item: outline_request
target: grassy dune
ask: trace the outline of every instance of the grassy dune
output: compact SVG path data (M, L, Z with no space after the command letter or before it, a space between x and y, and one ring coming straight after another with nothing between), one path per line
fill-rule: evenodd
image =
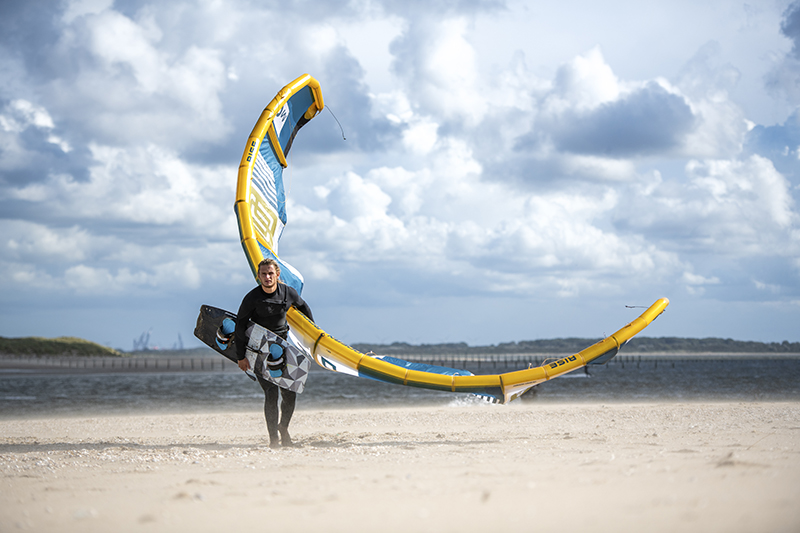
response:
M118 351L86 340L74 337L64 337L52 338L32 337L12 338L0 337L0 354L11 355L61 355L84 356L123 356Z

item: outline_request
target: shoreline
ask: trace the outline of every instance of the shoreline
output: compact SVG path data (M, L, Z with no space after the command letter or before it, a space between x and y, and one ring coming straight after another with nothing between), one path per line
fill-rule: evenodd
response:
M793 406L800 403L797 399L732 400L724 398L686 399L657 398L636 400L607 398L602 401L578 398L572 400L556 399L516 400L508 404L492 404L483 400L465 396L464 398L446 401L408 404L399 401L395 404L383 404L372 406L365 403L354 405L332 405L328 407L321 407L317 405L305 405L301 399L297 401L294 421L308 413L330 413L345 412L361 414L382 411L439 409L443 410L468 409L499 408L547 409L560 407L572 409L624 406L646 408L662 405L678 405L700 407L710 407L746 404L751 405ZM0 416L0 429L5 423L79 420L107 418L120 419L142 417L172 417L195 416L203 417L254 416L263 422L263 394L248 400L245 406L206 408L166 407L162 409L143 408L109 409L89 409L79 412L64 410L56 413L38 412ZM0 435L0 451L4 441Z
M222 529L269 526L296 530L353 531L479 531L518 528L548 531L581 529L595 531L714 531L797 530L800 520L800 401L695 403L689 402L577 404L563 403L476 404L468 406L298 410L290 428L298 447L270 451L259 406L239 412L105 415L90 417L0 420L0 464L5 490L0 493L0 525L34 531L218 531Z

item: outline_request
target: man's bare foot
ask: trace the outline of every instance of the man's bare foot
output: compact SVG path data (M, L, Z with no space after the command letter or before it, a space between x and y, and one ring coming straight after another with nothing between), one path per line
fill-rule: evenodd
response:
M295 446L291 438L287 428L279 426L278 430L280 434L281 444L284 447L290 447Z

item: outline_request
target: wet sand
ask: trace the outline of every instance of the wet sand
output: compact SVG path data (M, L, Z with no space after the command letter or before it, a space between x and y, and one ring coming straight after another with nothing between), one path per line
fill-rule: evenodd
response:
M77 532L138 531L228 531L255 530L348 532L373 531L499 531L512 528L524 531L662 531L745 532L800 531L800 402L764 403L532 404L314 411L298 411L291 428L297 447L270 451L259 409L229 414L147 415L0 421L0 530Z

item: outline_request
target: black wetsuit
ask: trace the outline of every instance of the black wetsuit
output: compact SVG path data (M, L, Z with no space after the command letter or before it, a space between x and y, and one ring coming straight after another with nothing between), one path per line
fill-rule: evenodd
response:
M310 308L294 289L282 283L278 283L276 291L269 295L259 286L250 291L242 300L237 316L235 335L238 360L244 359L247 345L246 330L251 320L286 340L289 329L285 314L291 307L295 307L313 321L313 317ZM282 435L288 435L287 429L295 408L296 393L279 387L263 378L260 372L255 371L256 376L265 394L264 412L271 444L277 443L279 428ZM279 391L281 397L280 424L278 418L278 399Z

